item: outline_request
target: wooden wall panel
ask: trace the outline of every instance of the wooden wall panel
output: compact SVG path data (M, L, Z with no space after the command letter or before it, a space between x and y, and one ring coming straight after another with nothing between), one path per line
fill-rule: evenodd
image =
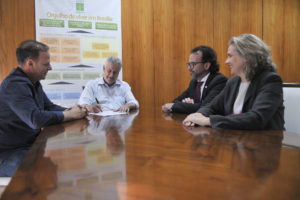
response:
M154 84L154 67L153 28L153 18L152 1L144 0L122 0L122 51L123 73L123 80L128 82L131 86L134 94L140 104L141 109L153 109L155 95Z
M228 42L232 36L237 36L244 33L251 33L256 35L262 38L262 0L219 0L214 2L214 47L217 53L220 66L220 71L228 77L231 77L229 66L225 65L225 61L227 57Z
M0 0L0 81L7 76L11 70L17 66L17 63L15 53L17 47L21 41L28 39L35 39L35 30L34 7L34 0Z
M284 82L300 82L300 67L299 69L300 58L299 54L300 50L300 0L264 0L263 36L263 37L266 42L271 48L273 59L277 65L278 71L282 78Z
M186 89L190 80L190 74L185 63L188 62L191 49L199 45L208 45L212 46L213 36L213 27L211 22L213 21L213 7L212 1L200 0L191 0L187 1L177 0L154 0L153 6L154 16L154 42L155 86L155 105L160 106L166 102L170 102L184 90Z

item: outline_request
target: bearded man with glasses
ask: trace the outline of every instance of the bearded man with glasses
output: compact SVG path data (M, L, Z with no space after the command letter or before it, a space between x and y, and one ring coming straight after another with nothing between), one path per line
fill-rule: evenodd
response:
M190 82L189 86L181 95L174 99L172 103L167 103L162 106L162 111L165 112L184 113L188 114L196 112L199 108L207 104L214 99L214 97L218 95L226 85L227 79L223 74L219 73L219 65L217 61L217 56L215 52L211 47L205 46L198 46L192 50L189 58L189 62L187 63L187 67L190 72L192 80Z

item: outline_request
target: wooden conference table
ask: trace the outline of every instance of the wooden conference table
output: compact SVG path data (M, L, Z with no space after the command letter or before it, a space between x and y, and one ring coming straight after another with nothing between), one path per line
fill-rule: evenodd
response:
M67 199L125 199L129 200L136 199L189 199L231 199L235 200L260 199L300 199L300 148L283 145L282 142L285 132L279 131L242 131L222 130L200 127L186 129L181 122L186 115L174 114L163 114L159 108L150 113L136 112L125 115L97 117L69 122L45 128L39 136L25 157L2 195L1 199Z

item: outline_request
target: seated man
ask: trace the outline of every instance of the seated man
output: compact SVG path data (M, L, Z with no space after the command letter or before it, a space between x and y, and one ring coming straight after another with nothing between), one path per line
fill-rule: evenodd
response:
M173 103L167 103L164 105L162 107L163 112L168 112L185 113L187 114L195 112L201 107L207 104L214 99L214 97L218 95L226 85L227 79L224 75L218 73L219 69L219 65L217 62L217 56L214 50L207 46L198 46L192 50L190 55L189 62L187 65L188 70L190 71L192 80L190 82L189 86L180 96L173 100Z
M133 109L137 109L139 106L138 102L135 98L128 83L117 79L122 65L120 59L112 56L108 57L103 67L103 77L92 80L88 82L83 91L81 95L79 100L79 104L83 105L87 108L89 112L98 112L111 110L112 111L128 112Z
M50 62L50 56L48 52L49 48L46 45L33 40L28 40L21 43L16 52L18 67L12 70L10 74L2 81L0 88L0 150L14 148L31 145L40 132L42 127L70 120L82 118L87 115L87 110L81 106L77 105L69 109L53 104L46 96L39 81L45 78L48 71L52 69Z

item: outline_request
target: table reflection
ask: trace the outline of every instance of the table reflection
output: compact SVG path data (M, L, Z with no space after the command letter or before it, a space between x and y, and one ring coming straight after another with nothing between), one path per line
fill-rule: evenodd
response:
M6 151L2 150L0 153L0 177L12 177L15 172L19 166L19 165L28 151L29 149L29 147L24 147L20 148L7 150Z
M244 172L249 176L255 176L263 179L277 169L278 169L280 157L280 153L283 137L283 131L274 131L270 134L258 131L236 131L218 130L205 127L183 127L194 136L190 142L192 152L205 158L215 158L220 157L220 155L226 149L230 151L232 155L231 164L230 166L232 170L236 170L240 172Z
M64 127L61 124L56 126L51 126L44 129L43 133L37 140L27 153L31 156L26 156L20 165L18 171L14 174L13 178L7 188L9 191L6 190L1 197L1 199L47 199L47 197L57 186L57 165L53 162L51 158L44 156L46 143L48 137L51 137L61 133L64 131ZM25 153L26 149L22 149L21 153Z
M196 158L201 158L207 161L211 164L223 163L227 160L227 164L228 170L232 177L227 177L226 180L227 187L232 188L230 193L227 195L232 199L240 198L245 192L249 193L249 199L254 199L263 194L273 174L279 169L280 155L283 137L283 131L274 131L269 133L257 131L232 131L212 129L207 127L183 127L193 136L189 142L192 155ZM247 178L247 183L240 181ZM249 187L249 183L253 183L254 184Z
M103 117L98 116L94 115L95 116L90 116L89 119L90 124L87 131L91 134L97 136L101 137L106 143L107 150L113 155L117 155L119 154L124 150L125 136L126 131L130 128L133 122L133 121L138 114L138 111L134 111L136 112L126 115L119 115Z
M115 185L117 182L126 180L125 142L125 136L126 132L131 126L138 112L133 112L129 114L109 116L104 117L98 116L90 116L86 119L67 123L64 123L65 131L61 134L48 140L45 154L57 165L58 181L56 192L51 196L55 199L65 198L65 193L71 193L75 195L95 197L108 191L111 191L110 198L114 199L118 198ZM95 187L100 188L95 190Z
M186 115L177 113L168 113L162 112L162 117L167 120L173 121L177 121L182 122L186 117Z

